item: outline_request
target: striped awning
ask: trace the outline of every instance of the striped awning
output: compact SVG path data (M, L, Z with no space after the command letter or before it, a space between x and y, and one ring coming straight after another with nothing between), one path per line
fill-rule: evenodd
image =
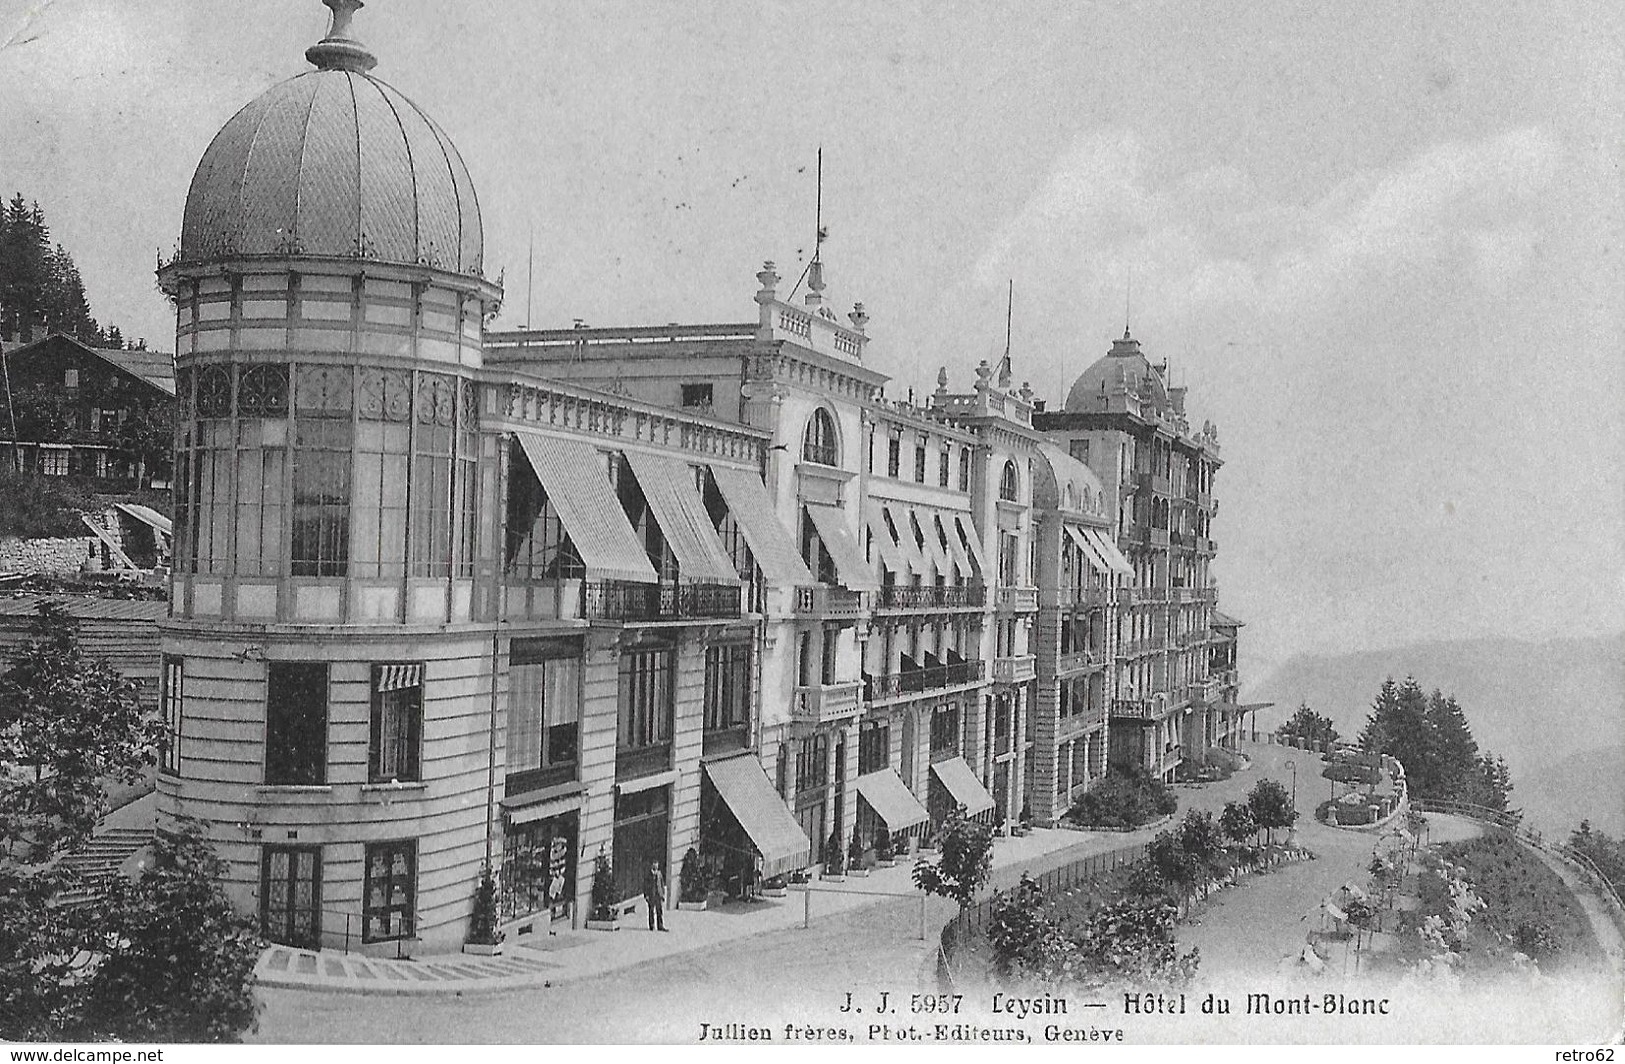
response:
M760 478L751 471L714 465L709 468L713 478L767 582L776 586L800 586L815 583L797 549L794 537L778 518L773 498Z
M975 577L976 569L970 557L968 549L959 536L956 515L950 514L941 514L948 545L948 553L955 563L959 571L961 583L969 582Z
M761 875L768 878L806 867L811 863L812 845L753 755L744 754L723 760L703 762L702 769L761 857Z
M930 764L931 772L946 790L955 803L964 806L966 817L974 817L995 807L995 801L962 757L957 756Z
M929 814L894 770L887 768L859 776L855 781L860 796L871 809L885 824L888 831L894 833L904 831L929 819Z
M982 542L973 522L969 515L955 515L955 522L958 526L964 541L969 547L981 578L985 583L992 582L994 571L990 565Z
M937 534L933 511L923 508L915 508L912 512L913 521L918 522L923 538L923 552L934 563L937 573L945 577L953 571L953 562L942 541Z
M609 480L605 460L598 450L586 442L520 431L515 435L591 578L657 583L657 575Z
M422 686L423 665L419 663L378 665L374 667L376 679L375 692L380 694Z
M878 591L879 583L847 525L846 511L838 507L824 504L806 503L806 510L825 548L833 559L841 584L851 591Z
M676 558L681 576L686 580L710 583L737 584L739 580L737 569L718 538L695 484L695 473L686 462L669 456L629 449L624 453L667 544Z
M893 540L884 520L884 506L877 500L867 497L863 503L863 512L871 543L885 566L895 574L900 576L911 572L909 552L898 542Z
M1112 570L1124 576L1133 577L1134 571L1131 564L1104 530L1089 528L1085 528L1081 531L1098 549L1102 558Z
M1077 526L1068 524L1064 526L1066 534L1078 548L1088 563L1099 572L1108 574L1112 571L1110 565L1102 555L1100 550L1085 533L1085 531Z

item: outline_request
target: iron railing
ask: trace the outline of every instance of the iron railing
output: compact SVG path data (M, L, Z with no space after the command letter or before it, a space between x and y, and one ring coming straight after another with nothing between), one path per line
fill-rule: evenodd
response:
M739 585L665 582L653 584L609 580L584 582L582 591L581 604L583 619L632 621L649 620L671 620L739 617L741 610L741 589Z
M982 663L977 659L962 662L945 664L888 674L864 675L864 700L870 701L979 682L982 678Z
M883 609L903 609L981 607L985 601L985 588L981 585L969 585L962 584L945 586L925 585L918 586L900 585L886 585L880 588L878 606Z

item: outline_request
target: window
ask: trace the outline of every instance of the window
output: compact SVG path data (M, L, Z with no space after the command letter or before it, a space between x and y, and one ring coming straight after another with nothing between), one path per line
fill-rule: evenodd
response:
M80 379L80 371L76 368L70 368L65 370L64 375L64 387L70 389L74 389L79 387Z
M40 471L42 475L53 476L68 476L69 455L71 450L65 447L42 447L40 449Z
M180 741L182 732L183 680L183 658L164 654L162 660L160 697L162 705L165 730L162 750L161 769L165 774L178 775L180 770Z
M1000 533L999 578L1001 585L1011 587L1018 585L1017 573L1019 561L1019 541L1016 535L1008 533Z
M350 557L351 576L401 579L406 575L408 503L412 409L412 374L409 370L364 368L359 371L359 401L352 503L354 519Z
M367 844L365 848L365 876L363 906L363 942L373 942L409 938L413 934L417 847L415 839Z
M814 410L805 431L803 453L804 460L810 462L828 466L838 466L838 452L836 430L833 418L826 409L819 408Z
M621 656L619 675L618 774L644 774L668 768L673 724L673 690L674 652L663 648L628 651Z
M371 709L369 739L369 783L420 781L422 777L420 757L422 722L423 665L417 663L373 664L371 671Z
M971 482L971 452L969 448L963 448L959 454L959 468L958 472L959 490L963 492L970 492Z
M1016 467L1014 461L1006 461L1001 477L999 496L1002 501L1016 502L1018 498L1018 483Z
M957 753L959 746L959 710L957 704L951 704L933 709L931 720L930 747L933 754L950 753Z
M834 626L824 626L821 635L821 683L826 686L836 683L836 669L839 628Z
M799 634L797 650L797 684L804 687L811 685L812 651L812 632L804 631Z
M922 436L915 447L914 458L914 480L922 484L926 482L927 452L926 439Z
M860 775L883 770L889 766L889 722L878 720L865 720L860 723L859 744L859 760L858 771Z
M950 450L945 447L939 453L938 482L940 487L946 488L950 486L951 472Z
M293 662L273 662L267 666L267 709L265 783L272 785L320 785L326 782L328 667L325 663Z
M409 552L411 575L419 577L443 577L451 575L455 394L454 379L443 374L418 374L410 476L410 499Z
M900 474L900 455L901 443L900 438L893 436L888 441L888 452L887 475L895 480Z
M511 479L509 489L504 563L506 573L524 580L549 581L584 578L585 569L575 546L542 486L516 443L510 454Z
M704 730L715 731L744 727L749 721L751 686L751 647L749 643L735 643L711 646L706 649L705 679Z
M507 749L507 792L511 794L574 780L577 775L581 689L581 664L578 645L568 640L515 640L510 650L510 686Z
M695 408L710 409L713 404L713 385L709 383L685 383L680 386L681 398L681 405L686 408Z
M797 746L796 761L796 790L799 795L827 785L829 772L828 755L828 736L825 732L802 738Z
M344 576L348 573L353 424L350 370L346 367L300 366L297 375L292 463L292 574L296 576Z

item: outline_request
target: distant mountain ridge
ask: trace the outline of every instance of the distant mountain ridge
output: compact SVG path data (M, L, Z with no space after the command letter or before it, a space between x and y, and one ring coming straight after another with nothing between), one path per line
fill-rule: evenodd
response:
M1358 736L1383 679L1414 676L1428 692L1437 687L1460 702L1481 751L1504 757L1513 772L1513 804L1545 830L1565 830L1586 815L1606 831L1609 823L1625 827L1625 771L1608 771L1608 751L1625 752L1625 633L1599 637L1574 637L1528 642L1505 638L1484 638L1333 655L1296 655L1263 679L1247 687L1246 701L1274 701L1276 707L1259 713L1258 728L1273 728L1303 701L1333 720L1344 737Z

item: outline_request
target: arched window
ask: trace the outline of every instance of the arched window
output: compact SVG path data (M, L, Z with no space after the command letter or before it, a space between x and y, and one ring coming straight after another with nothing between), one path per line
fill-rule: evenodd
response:
M836 430L833 418L824 408L815 409L808 423L804 438L803 457L805 461L828 466L838 466L838 452Z
M1013 461L1006 461L1001 478L999 493L1001 500L1013 502L1017 501L1018 495L1018 484L1016 467Z

